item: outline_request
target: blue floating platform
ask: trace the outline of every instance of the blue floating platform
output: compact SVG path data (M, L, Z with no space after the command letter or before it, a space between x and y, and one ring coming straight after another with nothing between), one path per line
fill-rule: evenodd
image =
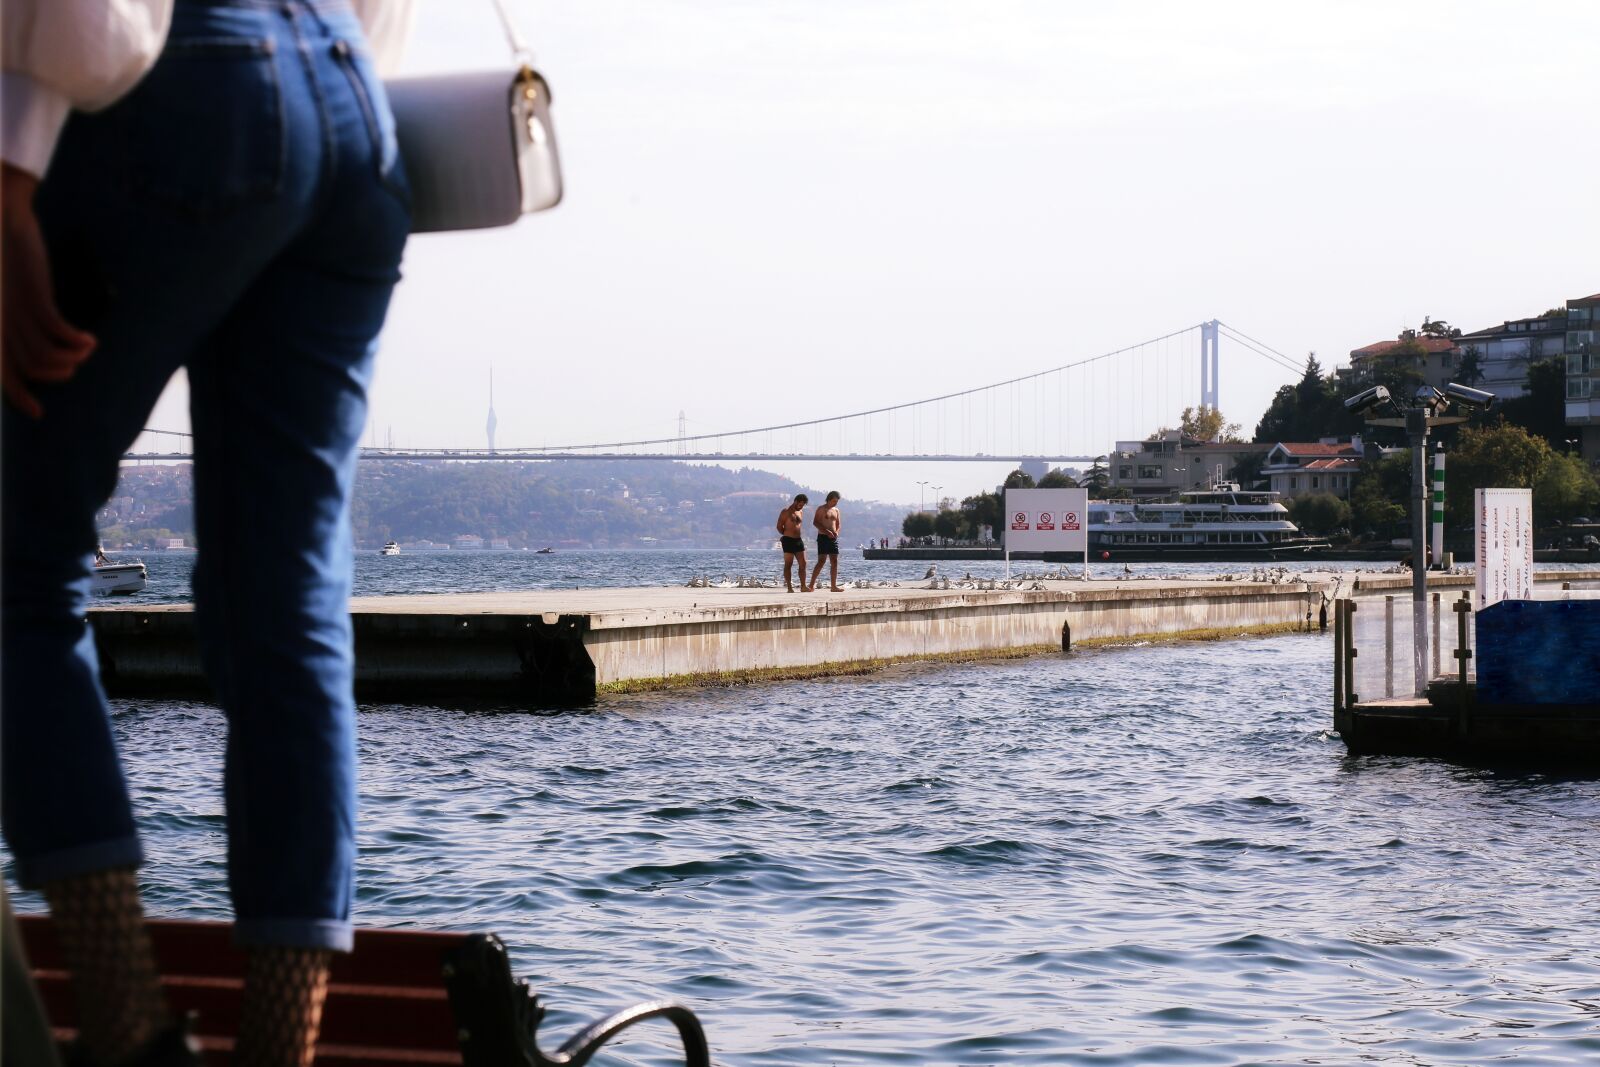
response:
M1478 613L1476 651L1477 681L1476 701L1479 705L1576 706L1600 704L1600 600L1506 600L1492 605Z

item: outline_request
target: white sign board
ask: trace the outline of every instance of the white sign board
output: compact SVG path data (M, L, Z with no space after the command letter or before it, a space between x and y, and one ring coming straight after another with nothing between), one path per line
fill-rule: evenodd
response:
M1475 526L1477 539L1475 573L1475 609L1480 610L1502 600L1532 598L1533 548L1532 493L1531 489L1511 489L1492 488L1475 490Z
M1007 551L1041 551L1086 553L1088 546L1088 491L1079 489L1006 489L1004 496L1004 542Z

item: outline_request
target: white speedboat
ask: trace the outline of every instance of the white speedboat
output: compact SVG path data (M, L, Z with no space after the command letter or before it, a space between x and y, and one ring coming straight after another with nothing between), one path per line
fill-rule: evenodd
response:
M142 591L147 583L147 566L141 561L113 562L102 557L93 568L93 591L98 595L130 595Z
M401 550L397 542L390 540L385 543L379 554L383 556L395 556L401 554Z

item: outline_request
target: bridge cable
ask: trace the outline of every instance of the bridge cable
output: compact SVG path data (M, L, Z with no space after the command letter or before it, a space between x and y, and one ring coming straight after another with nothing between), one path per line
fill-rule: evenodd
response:
M1243 335L1236 334L1223 324L1219 324L1227 337L1248 350L1283 369L1296 373L1303 373L1304 368L1293 363L1285 357L1274 355L1272 351L1258 346Z
M1227 333L1231 339L1272 361L1293 370L1303 373L1304 365L1295 363L1292 358L1238 331L1224 323L1219 322L1219 327Z
M710 440L736 435L817 426L823 424L922 406L1032 381L1054 372L1088 365L1131 352L1153 342L1180 336L1198 329L1197 324L1151 340L1012 379L929 398L819 419L779 424L742 431L688 436L682 439L687 442ZM498 450L534 454L547 451L567 452L596 449L634 447L670 443L680 440L676 437L618 442L505 449Z

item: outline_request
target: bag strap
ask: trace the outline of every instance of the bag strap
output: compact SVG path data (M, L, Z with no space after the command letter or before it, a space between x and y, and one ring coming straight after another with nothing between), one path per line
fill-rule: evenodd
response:
M520 33L509 12L504 0L491 0L501 22L514 59L520 64L526 66L531 65L532 50Z

